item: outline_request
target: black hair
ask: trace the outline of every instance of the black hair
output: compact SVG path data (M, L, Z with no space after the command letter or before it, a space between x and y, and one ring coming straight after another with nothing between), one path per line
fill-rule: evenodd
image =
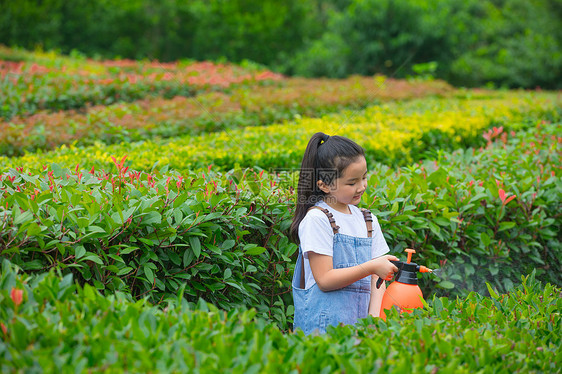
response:
M334 183L336 179L342 176L344 170L360 156L365 156L363 148L351 140L341 136L328 136L320 131L312 136L308 143L302 160L297 189L297 198L295 214L290 229L290 237L294 242L299 243L298 232L298 228L301 222L304 218L309 208L315 205L318 201L323 199L325 193L319 189L317 182L321 180L328 185Z

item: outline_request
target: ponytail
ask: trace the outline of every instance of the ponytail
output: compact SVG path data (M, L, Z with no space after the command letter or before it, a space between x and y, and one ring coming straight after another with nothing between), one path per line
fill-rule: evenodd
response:
M357 144L349 139L339 136L330 136L318 131L310 139L307 146L302 160L297 189L297 198L295 214L290 229L289 237L296 243L299 243L298 234L298 227L309 209L325 197L325 193L319 189L317 182L320 180L329 185L335 182L336 179L340 177L347 166L353 162L360 156L364 156L364 150Z

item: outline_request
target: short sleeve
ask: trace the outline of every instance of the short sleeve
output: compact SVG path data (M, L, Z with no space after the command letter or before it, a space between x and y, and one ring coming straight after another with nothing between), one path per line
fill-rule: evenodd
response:
M321 211L317 209L311 209L299 225L299 237L301 249L305 257L308 258L307 252L313 252L325 255L333 256L333 239L334 235L327 216Z
M389 252L389 248L387 244L377 219L373 214L373 232L372 234L373 240L372 257L375 258L379 257Z

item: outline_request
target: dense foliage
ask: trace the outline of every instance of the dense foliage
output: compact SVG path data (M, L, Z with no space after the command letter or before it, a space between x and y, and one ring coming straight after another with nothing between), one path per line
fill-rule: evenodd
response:
M425 79L397 80L379 75L338 80L283 77L252 64L173 62L166 68L157 62L92 60L2 49L4 56L21 57L21 62L0 61L3 121L0 125L0 348L1 372L125 372L391 372L556 372L562 359L560 306L562 279L557 267L562 261L561 104L558 92L455 89L442 82ZM330 328L326 335L306 337L292 330L291 278L298 247L286 238L294 206L299 163L309 136L317 131L348 136L364 146L369 168L369 187L361 202L377 216L392 253L404 259L404 247L416 249L415 261L437 270L419 277L427 304L409 316L390 311L388 322L370 318L355 326ZM333 1L342 12L357 1Z
M265 0L200 0L187 2L178 0L76 1L45 0L38 4L35 0L4 1L0 2L0 43L32 49L38 47L69 53L103 57L147 58L168 61L187 58L202 60L225 58L235 62L250 59L283 73L316 76L342 77L351 74L384 74L401 78L417 73L428 77L435 76L457 85L476 86L491 84L498 86L560 88L562 80L562 6L558 0L524 0L329 0L285 1Z
M154 307L143 301L133 302L123 293L105 298L89 285L75 286L70 275L60 278L52 272L32 277L17 272L4 260L0 277L0 359L3 371L66 371L211 372L266 372L287 373L350 372L354 373L400 371L406 372L487 373L510 372L556 372L562 357L560 348L562 332L562 289L548 284L543 286L530 276L508 294L498 294L491 289L491 298L473 293L462 299L431 298L424 310L399 316L392 311L387 323L368 318L358 327L330 328L325 336L307 338L301 333L284 333L275 326L255 317L255 311L235 309L227 313L203 302L189 306L179 294L165 309Z
M124 157L115 161L116 172L62 167L55 163L40 169L21 167L9 170L0 176L0 202L2 254L28 271L59 268L108 292L124 290L137 297L148 295L155 301L171 298L179 287L185 287L187 297L194 301L201 297L227 310L240 304L255 307L285 327L291 319L290 281L296 246L288 241L286 235L291 216L295 182L293 173L275 174L239 169L226 173L208 171L179 173L166 167L154 172L127 170ZM362 202L378 216L386 237L397 256L407 246L419 252L419 261L441 269L438 278L424 278L423 283L425 291L436 292L435 283L447 294L459 294L468 290L485 291L482 279L487 279L499 290L509 290L520 276L536 268L540 279L557 284L562 283L559 272L549 271L551 264L562 262L559 239L562 186L558 175L560 160L560 123L544 123L534 128L509 134L498 128L487 134L491 144L485 149L438 153L436 161L427 161L395 171L379 164L372 165L369 179L372 186ZM436 145L448 139L432 138Z
M302 116L315 117L325 113L348 109L360 109L380 101L451 93L453 88L443 82L401 81L382 77L353 77L343 80L285 78L277 74L249 65L201 63L171 63L165 64L130 61L112 61L100 62L68 58L54 54L34 54L6 49L0 49L5 58L23 55L34 60L15 63L5 61L0 64L0 75L4 78L0 83L0 117L4 117L0 125L0 154L12 156L22 155L26 151L50 149L63 144L90 145L97 141L108 144L197 134L246 126L269 124Z
M442 0L438 1L410 0L352 0L343 11L330 13L326 29L320 38L312 40L289 63L292 72L309 76L320 75L338 77L352 73L371 74L375 72L401 77L416 74L439 77L455 85L476 86L487 84L511 87L535 87L560 88L562 65L562 7L559 1L544 0L531 2L524 0L483 1L479 0Z
M424 154L433 147L448 149L478 145L482 143L482 133L491 125L509 125L513 122L542 118L555 119L559 116L560 98L553 94L540 92L463 94L456 96L448 95L444 97L409 101L392 102L371 106L363 110L344 111L317 118L298 118L293 121L263 126L239 126L223 131L202 133L198 135L188 134L163 140L157 138L136 142L124 142L108 145L98 143L87 147L70 145L46 153L39 152L12 159L0 156L0 166L30 166L39 167L52 162L72 168L87 161L90 168L109 170L113 166L112 156L119 158L128 155L128 167L137 170L152 170L157 165L166 165L178 171L191 170L211 165L224 171L239 167L257 167L270 171L275 170L284 172L298 169L306 143L312 134L318 131L340 134L358 140L367 151L368 162L381 162L394 165L406 165L424 158Z
M279 80L282 76L251 66L243 67L231 64L203 62L185 62L161 63L156 61L150 62L141 62L126 60L97 62L78 58L66 58L53 53L35 54L0 48L0 68L0 86L2 94L0 98L0 116L8 120L14 116L26 116L42 110L56 111L60 110L79 109L93 105L107 105L119 102L130 102L149 97L160 96L168 99L177 96L189 97L197 93L226 88L252 83ZM9 61L10 58L22 58L23 61Z

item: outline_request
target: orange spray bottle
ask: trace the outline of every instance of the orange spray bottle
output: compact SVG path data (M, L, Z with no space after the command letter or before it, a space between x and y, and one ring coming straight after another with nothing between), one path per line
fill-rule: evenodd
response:
M384 293L381 306L380 317L386 321L386 317L385 310L395 308L402 312L406 312L411 313L414 308L421 308L423 305L422 301L423 295L421 290L418 285L417 276L417 272L432 272L432 270L424 266L411 262L411 258L415 250L411 249L406 249L407 254L407 262L397 261L392 261L399 269L396 274L395 281L391 283ZM379 288L383 281L380 277L375 287Z

